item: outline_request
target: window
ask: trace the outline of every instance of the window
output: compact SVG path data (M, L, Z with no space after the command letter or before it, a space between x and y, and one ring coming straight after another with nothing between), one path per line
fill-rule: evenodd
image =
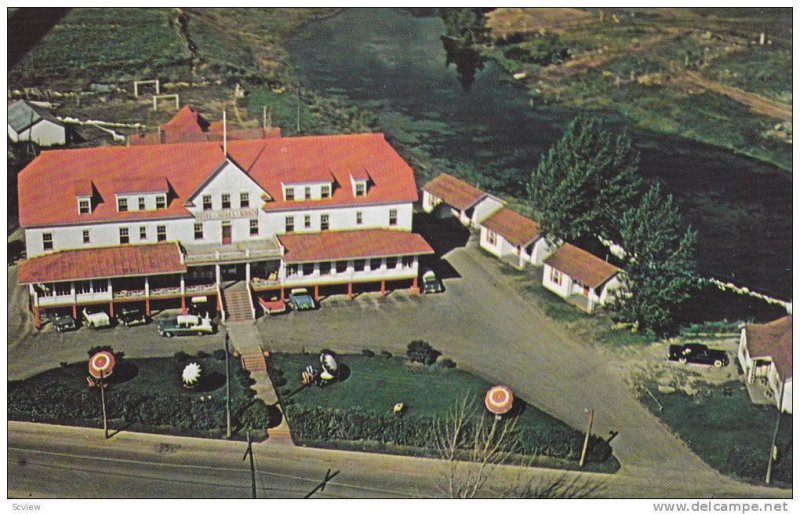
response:
M311 187L309 186L305 186L304 191L304 199L310 199L311 197Z
M286 216L285 221L285 232L293 232L294 230L294 217L292 216Z
M303 264L303 274L304 276L308 276L313 275L315 267L313 263L307 263Z
M164 225L158 225L157 228L157 241L161 242L162 241L166 241L167 238L166 233L166 226Z
M54 286L56 296L66 296L71 294L71 287L69 282L56 283Z
M195 240L199 240L204 238L204 232L203 223L195 223L194 226L194 238Z
M80 199L78 202L79 210L79 214L89 214L91 211L91 203L89 199Z
M332 273L332 263L330 262L323 262L319 264L319 267L320 275L328 275Z
M212 196L210 195L205 195L202 198L202 202L204 212L205 211L212 210Z
M230 194L225 194L225 193L221 195L222 210L223 209L230 209L231 205L230 198Z
M385 260L386 264L386 268L391 270L396 269L398 262L398 258L396 257L387 257Z
M363 271L364 271L366 263L366 259L358 259L354 261L354 271L358 272Z
M337 261L335 266L337 273L343 273L347 271L348 265L348 261Z
M320 219L320 230L328 230L329 228L329 215L327 214L321 214Z
M89 244L90 242L90 231L88 230L84 230L82 231L82 235L83 243L85 244Z
M330 197L330 186L326 185L322 185L324 186L321 186L321 196L324 200L325 199Z
M555 283L559 285L561 285L561 275L560 271L556 269L551 267L550 280Z
M240 208L245 208L249 207L249 193L245 192L241 192L243 193L240 193Z
M362 211L357 211L356 214L356 224L358 225L362 225L363 221L363 215Z
M490 230L487 229L487 242L492 245L496 245L497 235L494 231Z
M53 248L53 240L52 233L43 233L42 236L43 249L46 251L52 250Z
M413 267L414 260L414 256L405 256L403 257L402 258L402 263L403 267L405 267L409 268Z
M389 226L396 226L397 224L397 209L391 209L389 212Z
M257 236L259 233L259 227L258 220L256 219L251 219L249 222L249 232L251 236Z
M146 208L145 198L143 197L138 197L138 209L141 210L145 210Z
M91 283L90 279L85 281L75 281L75 289L77 294L85 294L91 292Z
M292 187L288 187L285 189L285 193L286 201L293 201L295 197L294 196L294 188Z
M311 215L308 215L308 214L304 216L304 226L306 229L311 228Z
M140 226L139 229L139 236L140 240L146 240L147 238L147 230L146 226Z
M363 182L357 182L355 185L355 195L358 197L365 196L366 192L366 184Z
M125 227L119 229L119 234L120 244L128 244L129 242L129 229Z
M118 198L117 201L118 211L120 212L124 212L128 210L127 198Z
M167 205L166 199L166 195L159 195L157 196L156 197L156 209L166 209Z
M294 276L298 274L298 265L296 264L288 264L286 268L287 272L287 276Z

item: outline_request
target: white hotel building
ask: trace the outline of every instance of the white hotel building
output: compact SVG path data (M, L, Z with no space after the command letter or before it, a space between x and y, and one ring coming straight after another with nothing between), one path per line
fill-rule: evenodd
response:
M320 288L350 294L362 284L417 287L418 257L434 253L426 241L412 230L412 205L418 198L412 170L379 133L228 141L226 155L220 142L45 151L19 174L20 223L24 230L28 258L19 265L19 283L29 288L31 308L38 326L42 310L71 308L75 316L83 305L101 305L113 315L116 304L138 301L149 312L153 303L186 305L193 296L210 297L225 317L226 284L237 283L236 289L247 292L251 319L258 294L284 297L286 287L308 287L319 297Z

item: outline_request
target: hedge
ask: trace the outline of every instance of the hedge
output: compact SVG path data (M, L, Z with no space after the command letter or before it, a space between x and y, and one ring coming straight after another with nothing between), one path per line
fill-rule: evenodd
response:
M285 402L284 409L292 430L293 437L303 441L360 440L432 449L432 435L434 419L423 417L399 417L392 414L371 412L356 408L344 410L316 406L310 407ZM557 458L578 460L582 448L584 437L580 432L567 429L537 429L519 428L521 449L519 453L528 456L539 455ZM612 451L610 445L602 438L591 435L587 457L587 462L605 462L611 455ZM469 425L467 431L472 429Z

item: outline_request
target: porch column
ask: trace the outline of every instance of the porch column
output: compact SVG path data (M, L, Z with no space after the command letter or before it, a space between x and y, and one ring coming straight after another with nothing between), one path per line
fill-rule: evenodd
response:
M216 263L215 267L216 281L216 285L220 287L221 281L221 274L220 265Z
M249 286L251 279L251 263L247 261L245 269L246 273L246 282L249 288Z
M524 248L520 246L519 248L518 246L518 265L521 270L524 266L524 258L523 260L524 254Z
M348 300L353 298L352 286L353 286L352 282L348 282L347 293Z
M41 319L40 310L38 306L39 305L34 305L33 309L34 319L35 328L38 329L36 330L41 329Z
M186 299L184 295L181 295L181 314L185 314L186 312Z
M412 285L410 289L410 293L414 296L418 296L420 293L418 285L418 278L419 277L415 276L412 281Z
M314 288L314 297L315 301L319 301L319 285L315 285Z
M386 282L385 280L381 280L380 285L380 291L382 296L385 296L386 291L385 288Z
M75 282L73 281L74 282L70 282L70 292L72 299L73 303L76 304L77 302L77 295L76 291Z
M280 299L283 300L285 299L285 291L284 287L281 287L280 290Z
M748 373L747 382L751 384L754 382L755 376L756 361L755 360L751 360L751 365L749 369L748 368Z
M73 318L77 319L77 304L75 303L73 303L72 308L72 314Z
M149 285L149 281L148 276L145 276L144 279L144 283L145 297L149 299L150 292Z
M108 288L110 295L111 299L109 302L109 316L112 317L114 316L113 293L112 279L108 279Z

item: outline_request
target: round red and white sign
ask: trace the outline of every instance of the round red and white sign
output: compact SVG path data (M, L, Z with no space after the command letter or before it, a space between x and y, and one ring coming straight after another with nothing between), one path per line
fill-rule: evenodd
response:
M498 415L507 413L512 408L514 398L513 393L510 388L502 385L496 385L488 390L485 397L485 407L492 413Z
M90 358L88 367L89 369L89 373L92 377L97 378L107 377L112 374L115 363L114 355L109 352L103 351L95 354Z

